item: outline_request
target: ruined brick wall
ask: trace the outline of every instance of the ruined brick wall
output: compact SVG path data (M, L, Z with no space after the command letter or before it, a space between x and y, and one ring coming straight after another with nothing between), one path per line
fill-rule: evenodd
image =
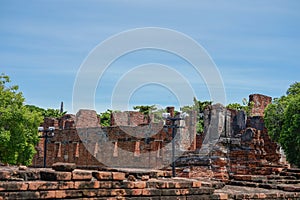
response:
M197 145L198 149L194 153L190 153L181 157L177 162L177 166L209 166L215 178L225 180L229 178L229 174L261 174L266 175L272 173L272 165L280 165L280 161L279 146L269 138L262 115L267 104L271 102L270 98L263 95L256 95L250 95L250 101L255 101L255 115L248 117L244 111L239 111L225 108L223 105L219 104L208 106L204 111L204 134L198 136Z
M250 95L249 96L249 102L253 102L253 108L251 110L250 116L264 116L264 111L268 104L270 104L272 102L272 98L268 96L259 94L252 94Z
M226 195L218 193L214 194L215 188L220 188L224 185L217 183L208 183L204 181L194 179L180 178L170 179L171 171L165 171L142 172L138 173L110 171L82 170L77 169L73 170L33 169L22 170L14 169L0 169L0 199L6 199L10 200L21 199L107 199L139 199L143 200L154 199L201 199L205 200L214 199L228 199Z
M124 112L113 112L111 116L111 126L136 126L144 124L147 124L153 120L153 115L147 116L146 116L142 113L134 111L126 111Z
M55 126L55 133L54 137L49 139L47 146L47 166L51 166L54 162L73 162L82 167L94 167L105 166L98 160L103 161L110 166L119 167L130 167L153 168L164 165L169 162L171 149L167 148L172 139L170 132L163 129L163 123L152 123L144 124L144 115L136 112L129 112L119 113L114 117L119 116L123 120L127 122L126 125L120 125L116 126L115 122L111 123L115 126L107 127L100 127L98 118L95 111L87 110L81 110L75 115L64 116L60 119L45 119L43 126L46 128L50 126ZM195 124L194 116L190 116L187 120L185 127L180 129L176 135L176 149L185 150L193 149L195 145L195 128L191 125ZM32 163L33 166L43 166L44 154L44 139L42 138L36 148L38 153L35 156ZM145 161L141 163L141 158Z

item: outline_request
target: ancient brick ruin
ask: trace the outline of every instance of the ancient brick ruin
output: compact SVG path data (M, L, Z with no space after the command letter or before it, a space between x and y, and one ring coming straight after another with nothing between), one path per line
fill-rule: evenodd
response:
M99 120L95 111L87 110L80 110L76 116L69 114L60 119L46 118L43 127L46 129L51 126L55 126L55 136L51 139L47 145L47 166L52 166L53 163L60 162L76 163L77 167L88 168L97 168L100 166L106 167L99 160L105 161L105 164L111 167L132 167L147 168L151 169L156 168L160 168L170 162L170 151L171 131L163 129L163 123L148 122L143 114L138 112L122 112L113 114L110 127L100 127ZM195 122L196 118L192 114L185 121L185 127L180 129L176 137L176 150L182 152L189 150L195 150L196 137ZM37 147L38 152L34 158L32 166L39 167L43 166L44 146L44 139L42 139Z
M76 163L78 167L86 168L90 168L108 165L116 167L161 168L170 163L170 153L171 131L163 129L162 122L158 123L153 120L146 119L142 113L130 111L113 113L110 127L100 127L99 119L95 111L87 110L80 110L76 116L68 114L59 119L51 118L46 118L43 127L55 126L55 135L49 142L47 146L47 166L51 166L53 163L60 162ZM175 139L176 141L177 166L185 167L194 166L200 166L211 169L215 176L226 180L230 174L241 174L258 173L257 168L261 167L265 170L268 169L267 165L275 165L279 164L280 157L278 145L270 140L264 125L263 116L264 108L271 102L271 98L263 95L253 94L249 98L253 105L250 117L247 117L244 111L240 111L228 109L222 105L218 104L207 107L204 113L205 126L203 135L196 135L196 128L195 130L196 118L195 113L190 113L189 117L183 121L185 127L179 129ZM38 167L43 166L44 146L43 138L37 147L38 152L33 161L33 166ZM99 160L105 161L104 165ZM171 108L170 112L174 112Z
M0 167L0 200L5 199L127 199L135 200L140 199L182 199L186 200L199 199L207 200L212 199L228 200L235 199L300 199L300 169L290 168L288 164L284 163L277 144L271 140L264 125L263 110L271 102L271 98L263 95L254 94L249 96L254 105L249 116L243 111L232 110L218 104L207 107L204 112L204 134L196 135L196 113L192 112L189 117L179 123L179 128L175 138L176 156L176 178L171 177L172 173L170 169L170 144L172 139L170 128L163 128L163 122L154 122L153 116L146 117L142 114L137 112L121 112L112 116L111 127L101 127L96 112L89 110L81 110L75 115L68 114L59 119L47 118L43 124L44 128L55 126L55 135L47 145L47 168L38 168L43 166L44 146L43 138L37 147L37 153L31 165L35 168L13 167ZM173 115L175 109L169 106L168 111Z

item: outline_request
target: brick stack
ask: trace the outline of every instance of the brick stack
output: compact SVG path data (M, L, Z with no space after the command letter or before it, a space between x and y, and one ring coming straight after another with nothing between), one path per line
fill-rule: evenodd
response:
M155 171L139 177L137 173L132 173L113 171L98 171L80 170L76 169L72 171L57 171L50 169L43 169L39 171L35 170L38 175L34 179L28 180L22 180L14 181L10 175L16 176L21 173L17 170L8 170L0 171L0 199L104 199L179 199L221 199L219 194L213 195L214 189L210 183L203 183L199 180L193 179L178 178L174 179L168 178L171 173L163 171ZM25 173L30 173L30 171L26 171ZM5 172L9 174L4 176Z
M89 110L80 110L76 116L68 114L59 119L45 119L43 126L46 128L50 126L55 126L55 134L53 138L49 139L47 146L47 166L51 166L54 162L73 162L83 168L95 168L106 165L112 167L129 167L152 168L161 168L167 166L171 163L171 143L172 139L171 134L163 129L163 123L152 123L144 124L144 116L142 113L132 112L116 113L120 118L128 124L116 126L113 121L114 126L106 127L100 127L99 120L95 111ZM179 155L183 150L194 149L195 143L195 118L191 113L185 125L176 135L176 154ZM34 158L32 165L36 167L42 167L44 158L44 141L42 138L36 148L37 152Z

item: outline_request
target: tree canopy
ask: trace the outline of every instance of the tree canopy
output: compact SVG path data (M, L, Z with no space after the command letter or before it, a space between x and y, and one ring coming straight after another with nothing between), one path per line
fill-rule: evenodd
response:
M41 108L34 105L25 105L25 107L27 107L31 112L33 111L40 112L44 118L47 117L59 118L66 114L68 112L66 111L62 112L58 109L54 109L50 108L46 109Z
M197 119L196 130L197 134L202 134L204 130L204 118L203 114L204 110L207 106L212 104L212 101L202 101L204 102L197 100L194 96L193 103L194 101L194 105L190 106L183 106L181 109L182 112L188 112L194 110L192 111L197 111L198 117L197 115Z
M300 82L295 82L297 83L292 84L287 91L285 96L280 97L273 100L272 104L268 105L265 111L265 123L269 133L270 137L281 145L286 154L287 159L290 163L295 165L300 166Z
M242 102L244 103L242 105L238 103L231 103L226 106L227 108L237 110L241 110L245 111L248 116L250 116L250 112L254 105L254 103L252 102L247 102L249 101L245 98L244 97Z
M28 165L30 164L35 153L35 146L39 140L37 128L42 121L42 115L36 111L32 111L23 104L25 100L22 93L18 91L18 86L12 85L9 77L1 73L0 78L0 162L11 164L21 164Z

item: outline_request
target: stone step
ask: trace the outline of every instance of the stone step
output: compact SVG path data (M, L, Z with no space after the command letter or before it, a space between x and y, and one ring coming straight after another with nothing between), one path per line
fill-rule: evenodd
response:
M300 168L288 168L284 169L284 171L296 173L300 173Z
M284 179L280 180L270 180L265 183L278 184L300 184L300 180L292 180L288 179L286 180L287 179Z
M294 180L298 179L294 176L285 176L281 175L283 176L277 175L270 175L266 177L268 178L266 179L271 180L282 180L283 179Z
M300 185L282 184L278 184L262 183L258 183L246 181L237 181L233 180L229 182L228 185L233 185L237 186L250 187L256 188L273 189L281 190L289 192L300 192Z
M279 173L279 175L284 176L293 176L297 178L298 179L300 179L300 173L291 172L287 171L283 171Z

